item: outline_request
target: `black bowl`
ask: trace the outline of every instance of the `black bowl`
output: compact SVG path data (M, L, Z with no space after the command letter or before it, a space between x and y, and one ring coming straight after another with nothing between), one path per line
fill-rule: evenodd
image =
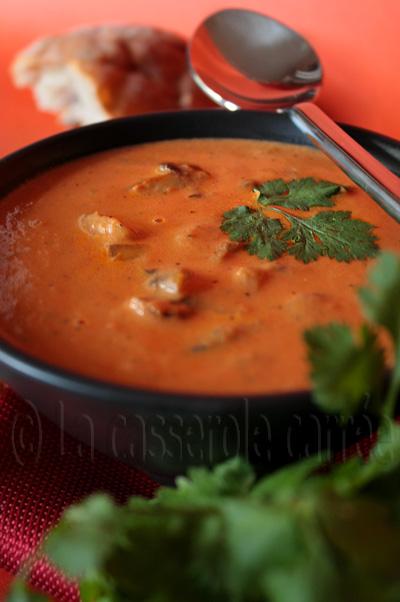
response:
M185 472L189 465L212 464L239 453L245 455L256 465L265 470L327 448L341 449L361 435L370 433L375 428L367 412L353 419L346 430L341 429L336 417L323 416L312 403L310 393L305 391L291 394L241 397L227 396L189 395L140 390L117 386L64 371L21 352L0 340L0 377L29 402L29 412L26 418L35 440L35 452L39 458L42 438L41 413L90 447L139 466L163 479ZM39 172L73 159L107 149L165 139L216 137L261 139L302 144L310 144L285 116L255 111L232 113L216 110L156 114L115 120L77 129L46 139L21 150L0 161L0 197ZM346 131L393 171L399 170L400 143L366 130L345 126Z

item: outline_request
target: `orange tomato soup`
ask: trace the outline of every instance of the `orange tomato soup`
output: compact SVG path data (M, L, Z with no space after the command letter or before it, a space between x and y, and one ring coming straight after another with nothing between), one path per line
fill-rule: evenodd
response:
M343 263L324 257L306 265L287 254L274 261L260 259L233 242L220 228L223 213L241 204L257 207L251 183L277 178L288 180L309 176L340 183L349 188L335 197L335 209L350 210L354 217L373 223L380 248L400 250L399 226L319 151L299 146L249 140L197 139L168 141L118 149L74 161L44 173L19 187L0 202L0 335L18 348L55 366L106 381L148 389L221 394L255 394L290 391L309 387L309 372L302 332L313 324L337 320L356 325L360 320L356 289L365 281L366 271L372 260Z

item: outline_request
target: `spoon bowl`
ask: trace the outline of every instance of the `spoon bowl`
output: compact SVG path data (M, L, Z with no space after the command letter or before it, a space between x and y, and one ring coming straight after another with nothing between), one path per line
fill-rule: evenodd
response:
M277 21L252 11L235 9L227 9L210 16L198 27L190 45L190 54L192 74L197 84L218 104L230 110L235 110L240 108L257 109L263 106L271 110L291 106L295 103L316 98L322 81L322 68L317 54L308 42L296 32Z
M400 180L356 142L315 105L307 101L315 99L322 82L322 68L317 54L310 44L299 34L278 21L257 12L241 9L226 9L207 17L196 29L189 47L189 58L193 79L206 94L218 104L231 111L242 109L264 109L287 113L295 125L317 146L339 165L346 174L372 197L387 212L400 223Z

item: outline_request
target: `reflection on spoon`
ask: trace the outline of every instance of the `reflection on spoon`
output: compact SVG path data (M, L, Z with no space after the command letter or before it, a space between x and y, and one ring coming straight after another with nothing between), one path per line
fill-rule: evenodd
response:
M315 105L308 102L316 96L322 81L322 69L316 52L302 36L276 20L253 11L238 9L226 9L211 15L197 28L190 43L189 54L193 78L203 91L218 104L229 110L236 110L240 108L276 110L287 113L298 128L338 164L349 177L361 187L393 217L400 222L400 180L349 136Z

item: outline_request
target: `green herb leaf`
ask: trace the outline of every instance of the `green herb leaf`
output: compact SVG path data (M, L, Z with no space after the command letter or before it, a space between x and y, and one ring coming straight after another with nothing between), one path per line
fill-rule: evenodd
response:
M48 598L45 596L28 588L28 586L18 577L13 583L11 589L8 594L7 598L7 602L48 602Z
M97 569L114 545L118 536L118 514L111 499L105 495L98 495L87 498L82 504L70 508L66 511L64 520L52 531L45 544L45 551L52 559L55 564L63 569L69 576L74 578L89 574Z
M342 580L345 590L345 597L337 600L347 599L352 600L385 601L396 600L392 595L393 591L399 593L398 564L398 559L400 552L400 531L394 508L367 494L356 494L351 497L337 496L330 492L330 496L324 496L321 500L319 517L331 550L335 549L337 561L351 564L351 574L345 569ZM350 590L352 597L346 595Z
M334 206L331 196L339 192L341 186L325 181L318 182L312 178L305 178L287 183L280 179L269 181L255 188L260 192L258 202L279 214L290 224L290 229L286 228L281 220L272 218L247 206L240 206L224 213L221 228L232 240L246 243L246 248L249 253L263 259L275 260L287 252L306 264L323 256L346 262L374 257L378 251L377 238L373 233L373 226L361 220L352 218L350 211L322 211L309 218L303 218L288 212L283 208L291 208L307 210L315 206Z
M356 259L360 260L374 257L377 253L376 237L372 232L373 226L361 220L351 218L351 212L345 211L327 211L321 212L309 218L302 218L280 211L290 221L291 227L281 238L291 244L287 252L307 264L321 256L327 256L338 261L349 262Z
M359 457L352 458L343 464L336 467L331 476L332 483L335 489L339 494L348 496L360 491L367 491L375 497L381 497L383 501L390 499L394 503L400 499L400 425L391 420L387 420L378 428L377 441L371 452L367 461Z
M389 416L393 416L400 391L400 313L399 309L400 299L400 258L392 253L387 252L382 254L370 274L368 286L360 290L359 294L364 312L369 319L386 329L392 340L394 353L394 362L389 389L385 404L385 413Z
M327 211L319 213L309 218L300 218L277 208L273 209L282 215L290 222L291 227L285 230L280 220L269 218L261 212L245 206L241 206L224 213L221 230L228 234L231 240L247 243L246 248L249 253L263 259L273 260L283 255L286 251L305 263L316 260L319 256L325 256L342 261L348 262L355 259L366 259L377 254L376 238L372 233L372 226L366 222L351 218L351 213L346 211Z
M161 489L158 494L157 500L168 501L170 495L172 495L174 501L181 500L185 503L187 499L196 500L199 504L206 500L207 505L211 499L227 496L234 497L240 497L247 494L250 490L255 481L255 474L251 467L241 458L237 457L228 462L222 464L218 466L212 471L206 468L195 467L188 471L188 477L178 477L176 481L176 488L173 490L166 488Z
M296 497L300 489L306 481L308 481L312 474L325 465L329 458L327 453L316 455L305 460L282 468L266 478L263 479L255 485L252 496L262 500L287 501Z
M228 234L231 240L247 243L246 248L249 254L258 256L259 258L273 260L279 257L285 252L287 245L281 238L283 231L283 227L279 219L271 219L267 217L261 212L250 208L246 206L240 206L224 213L221 228L222 231Z
M329 413L338 413L346 420L359 410L360 401L376 400L378 394L381 390L385 368L383 351L379 344L375 333L366 325L360 329L358 341L355 340L349 326L342 324L332 323L326 326L318 326L306 331L304 336L308 347L308 354L310 365L314 399L323 410Z
M105 554L97 556L94 577L93 568L81 577L80 588L84 602L129 602L133 600L145 602L203 602L206 598L217 602L331 602L361 600L372 602L390 602L392 593L400 590L398 559L400 551L400 529L396 511L400 497L400 486L391 497L375 495L374 486L384 478L391 482L399 464L377 466L367 479L357 479L368 464L352 464L353 487L344 494L339 492L337 473L342 467L335 468L329 473L314 473L321 460L311 458L263 479L256 486L252 485L253 473L243 460L234 459L211 471L193 472L194 480L189 477L181 481L180 490L162 488L155 500L147 501L134 498L124 507L108 506L107 514L117 517L119 534ZM76 531L76 545L87 546L86 538L94 536L97 542L104 534L104 527L96 512L94 523L87 513L85 529ZM77 524L69 510L59 526L66 532ZM35 598L29 596L12 602L34 602ZM236 473L242 484L235 488L232 479ZM64 556L66 564L71 550L68 544ZM59 539L59 547L63 548L64 540ZM99 496L101 507L105 496ZM207 490L212 494L207 502Z
M264 206L273 205L294 209L299 209L307 211L313 207L330 207L334 205L333 199L329 198L341 191L341 185L326 181L318 181L313 178L309 177L308 178L296 179L286 182L281 179L272 180L255 186L255 190L261 193L257 201Z
M88 573L85 579L80 583L79 590L81 602L117 602L115 595L115 591L110 582L106 578L104 574L94 573L91 578Z
M394 342L400 344L400 258L394 254L386 252L381 254L379 259L375 266L370 273L369 282L369 286L361 289L359 294L364 311L367 317L374 322L386 328L391 335Z

